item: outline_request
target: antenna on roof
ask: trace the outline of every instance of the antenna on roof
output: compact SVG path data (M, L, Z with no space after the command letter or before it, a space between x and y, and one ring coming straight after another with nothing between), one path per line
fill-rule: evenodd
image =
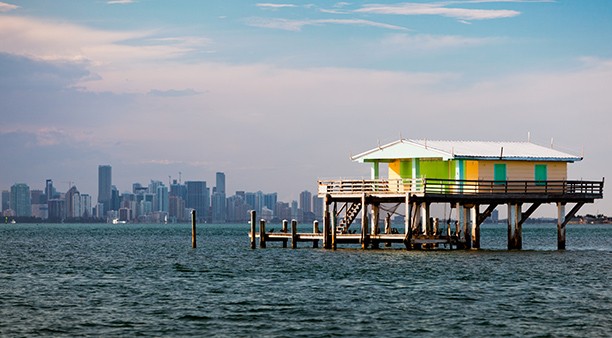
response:
M584 158L584 145L582 145L582 149L581 158Z
M427 139L424 140L424 145L427 150Z
M400 141L404 140L403 139L401 131L400 131L399 135L400 137Z
M380 139L377 139L378 147L381 151L382 150L380 142Z
M530 138L530 133L528 130L527 137L527 142L531 142L530 140L531 136Z
M500 161L503 157L503 146L501 147L500 156Z
M553 149L554 147L554 138L551 138L550 148Z

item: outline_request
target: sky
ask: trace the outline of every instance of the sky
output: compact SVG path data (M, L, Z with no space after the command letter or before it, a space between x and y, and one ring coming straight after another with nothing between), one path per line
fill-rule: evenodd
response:
M301 190L316 191L319 178L369 177L369 165L351 162L350 156L398 139L522 141L528 140L585 157L583 161L569 165L569 179L600 180L611 172L612 80L612 0L571 0L343 1L278 1L272 2L209 0L162 1L158 0L60 0L0 1L0 189L9 189L13 183L24 182L34 189L43 189L45 179L53 179L59 191L66 191L71 184L97 198L97 165L110 164L113 168L113 183L121 192L131 190L132 183L174 179L207 181L213 187L216 171L225 171L228 195L236 190L278 192L280 201L297 200ZM585 206L580 213L612 213L612 198Z

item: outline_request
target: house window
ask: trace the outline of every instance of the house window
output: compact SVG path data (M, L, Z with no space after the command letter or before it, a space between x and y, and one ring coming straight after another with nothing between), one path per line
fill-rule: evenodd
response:
M535 170L534 175L536 183L536 185L541 186L542 186L546 185L547 177L547 165L543 164L536 164L535 167L534 172Z
M507 175L506 164L494 164L494 176L495 184L504 184L507 179Z

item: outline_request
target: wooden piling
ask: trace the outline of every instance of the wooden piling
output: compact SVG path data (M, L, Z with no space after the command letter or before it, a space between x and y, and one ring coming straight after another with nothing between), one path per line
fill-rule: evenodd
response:
M196 211L195 209L191 211L192 229L192 248L196 248L197 247L196 232Z
M287 233L288 231L288 222L286 219L282 221L282 227L281 232L283 233ZM282 242L283 248L287 248L287 240L283 240Z
M385 234L391 234L391 217L390 213L387 213L387 214L384 221L384 230ZM392 246L391 242L385 242L385 247L390 247Z
M250 248L255 250L256 246L256 211L252 210L250 212L250 225L251 229L250 234Z
M260 248L266 248L266 237L265 226L266 222L263 218L262 220L261 218L259 227L260 239Z
M325 212L323 216L323 248L327 249L331 249L332 244L331 241L331 229L330 214L329 212Z
M519 203L514 204L510 203L508 206L508 249L511 250L515 249L519 250L522 249L522 242L521 207L522 205Z
M367 212L368 208L366 202L367 202L366 198L366 194L364 193L361 200L362 206L362 210L361 229L361 233L360 240L362 249L366 249L369 243L368 238L369 240L368 227L368 221Z
M332 228L331 229L331 249L336 251L337 247L337 241L336 243L337 237L337 204L338 203L334 202L333 213L331 217ZM328 218L330 217L328 212Z
M297 247L297 219L296 221L295 219L291 221L291 235L292 245L292 249L296 249Z
M566 218L565 211L565 203L557 203L558 214L557 225L557 244L558 250L566 250L566 227L565 216Z
M478 221L479 210L479 206L478 205L474 205L471 209L471 214L470 218L471 224L471 236L472 248L475 249L480 249L480 224Z
M372 213L371 232L370 230L371 235L375 236L379 234L380 233L379 226L379 204L376 203L372 205ZM371 246L374 250L379 248L379 242L376 240L371 240Z
M320 233L319 228L319 222L316 220L314 220L313 223L313 233L316 234ZM318 248L319 239L314 239L313 242L313 248Z

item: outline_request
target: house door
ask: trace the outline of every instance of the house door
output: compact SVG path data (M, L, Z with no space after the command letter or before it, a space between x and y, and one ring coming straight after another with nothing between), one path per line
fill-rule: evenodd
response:
M543 164L536 164L535 167L534 177L536 182L536 185L541 186L542 186L546 185L547 177L547 165Z
M494 164L494 176L495 184L504 184L507 179L507 177L506 164Z

